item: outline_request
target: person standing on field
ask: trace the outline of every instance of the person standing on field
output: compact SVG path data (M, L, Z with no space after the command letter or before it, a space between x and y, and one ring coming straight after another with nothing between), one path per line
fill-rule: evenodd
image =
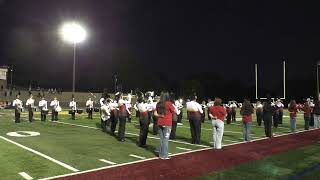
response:
M314 127L315 129L319 129L320 127L320 103L318 99L316 101L315 99L313 111L314 117Z
M263 117L265 132L266 137L270 137L271 139L272 135L272 120L274 112L274 108L272 104L272 100L270 96L268 96L266 102L264 102L263 107Z
M224 130L224 120L227 113L225 109L222 105L222 100L219 98L215 98L214 105L209 108L209 116L210 116L212 120L213 132L213 148L216 149L221 149L222 147L222 141Z
M263 106L261 102L259 101L257 101L256 106L256 114L257 122L258 126L261 126L262 121L263 117Z
M291 132L294 133L295 133L296 129L296 121L298 109L297 105L295 100L291 100L288 107L288 110L290 114L290 124Z
M187 102L187 112L190 125L190 129L192 138L192 144L200 144L201 128L201 119L203 111L201 106L197 101L196 103L197 97L198 96L193 96L190 102Z
M254 108L252 104L251 105L250 100L246 99L245 99L242 108L241 106L240 114L241 114L244 127L243 128L243 133L244 141L246 142L250 142L250 132L252 124L252 115L254 112Z
M170 96L168 92L163 92L160 97L160 101L158 102L156 106L156 110L154 111L154 115L157 117L158 121L160 139L159 158L162 159L170 159L168 155L168 143L170 135L172 124L172 116L174 112L175 114L175 110L170 100Z

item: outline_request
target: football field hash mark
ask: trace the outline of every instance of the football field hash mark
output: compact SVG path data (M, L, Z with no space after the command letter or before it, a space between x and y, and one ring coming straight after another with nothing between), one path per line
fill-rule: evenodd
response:
M118 164L114 162L113 162L103 159L99 159L99 161L112 165Z
M17 173L25 179L28 180L33 180L33 178L31 176L24 172L19 172L21 173Z
M140 159L147 159L145 157L139 156L132 154L128 155L131 157L134 157Z

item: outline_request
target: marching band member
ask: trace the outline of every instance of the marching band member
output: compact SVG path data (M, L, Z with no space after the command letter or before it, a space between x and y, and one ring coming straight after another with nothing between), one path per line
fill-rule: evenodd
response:
M54 121L57 121L58 119L58 112L61 111L61 106L60 108L59 102L55 96L53 101L51 101L50 105L52 108L52 119L50 120Z
M263 106L260 101L257 101L256 106L256 115L258 126L261 126L263 115Z
M156 135L158 134L159 130L158 122L158 118L156 116L155 117L153 113L156 109L156 106L157 102L150 101L150 100L151 99L147 100L148 118L150 122L153 122L153 134Z
M70 115L71 113L71 119L74 120L75 120L75 114L77 110L77 105L75 101L75 99L76 98L72 97L72 100L69 104L70 109L71 107Z
M103 104L104 103L101 107L101 123L102 131L106 132L110 131L108 129L110 122L111 113L111 109L110 102L111 104L111 99L108 98L108 99L103 100Z
M172 127L170 135L170 139L174 139L172 140L176 139L176 135L177 123L177 119L178 113L180 113L177 106L175 106L174 101L175 103L175 98L173 93L171 93L170 96L170 101L171 101L173 106L175 110L174 114L173 112L172 115Z
M38 105L41 110L41 121L46 121L46 116L48 113L47 102L44 98L44 96L42 96L41 101L40 100Z
M288 106L288 110L290 114L290 122L291 132L294 133L295 133L296 129L296 120L298 109L297 105L295 100L291 100Z
M274 108L273 121L273 125L276 129L278 127L279 121L279 108L275 102L273 106Z
M100 106L101 108L104 104L104 100L106 99L104 94L103 97L102 95L99 101Z
M92 118L93 110L93 102L90 97L86 102L86 105L87 109L86 110L88 114L88 119L94 119Z
M29 118L29 122L32 122L33 120L33 112L35 99L34 101L33 96L34 95L30 94L30 98L26 101L26 105L28 108Z
M236 122L236 110L237 106L235 102L232 102L230 106L231 110L231 118L232 122Z
M134 108L136 112L136 116L138 119L139 115L139 110L137 106L139 104L138 100L134 105Z
M196 102L197 98L197 96L193 96L190 102L187 102L187 112L190 125L190 129L192 138L192 144L200 144L201 128L201 114L203 114L203 112L202 108L200 104Z
M177 125L184 125L182 124L183 110L183 102L182 98L177 99L174 103L174 104L177 108L178 109L177 116L178 114L177 121Z
M277 123L282 124L283 122L283 111L284 105L281 101L281 99L278 99L276 105L278 107L279 111L279 122Z
M212 101L209 97L208 102L206 106L207 106L207 115L208 113L207 117L208 115L208 120L211 120L211 118L209 114L209 111L210 107L214 105L214 101Z
M205 120L205 111L207 107L206 104L205 100L204 102L203 100L201 105L202 107L203 113L201 117L202 118L201 121L203 124Z
M132 107L131 102L130 103L126 103L125 106L126 106L127 116L126 116L128 119L128 123L131 123L131 111Z
M131 102L131 94L128 94L128 100L124 100L123 97L122 93L119 93L119 99L118 103L119 111L118 109L119 115L119 126L118 135L119 141L124 142L125 140L125 134L126 118L128 113L126 104L132 103Z
M111 102L110 101L111 114L111 118L110 116L111 122L111 135L116 135L114 134L118 120L118 105L119 97L119 93L116 93L115 99Z
M309 102L311 109L311 114L310 121L309 125L312 126L314 126L314 110L313 112L315 105L313 99L310 99L309 97Z
M12 105L15 109L15 123L19 123L21 122L20 119L20 115L23 108L23 104L21 100L20 99L20 95L16 95L16 99L13 101Z
M263 107L263 117L265 132L266 137L270 137L271 139L272 135L272 119L274 112L274 108L272 104L272 100L270 96L268 94L267 99L267 100L268 101L264 102Z
M226 104L225 107L227 114L227 118L226 116L227 122L227 124L230 124L231 122L231 111L230 104Z
M140 131L138 145L140 147L142 147L146 145L146 143L148 132L150 121L148 117L148 106L144 101L143 97L139 97L137 101L138 105L137 106L140 116L139 117Z
M222 104L222 100L219 98L215 98L214 105L215 106L211 106L209 110L209 114L212 119L213 133L213 148L216 149L221 149L222 140L224 131L224 120L227 113L223 106L221 106Z

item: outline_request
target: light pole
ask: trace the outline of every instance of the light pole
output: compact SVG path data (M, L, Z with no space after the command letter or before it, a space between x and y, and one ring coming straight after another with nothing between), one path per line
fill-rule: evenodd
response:
M76 57L76 48L77 44L82 42L86 39L87 35L86 30L79 24L75 22L71 22L63 24L60 30L60 34L63 40L69 43L73 44L73 76L72 91L74 94L75 90L75 75Z

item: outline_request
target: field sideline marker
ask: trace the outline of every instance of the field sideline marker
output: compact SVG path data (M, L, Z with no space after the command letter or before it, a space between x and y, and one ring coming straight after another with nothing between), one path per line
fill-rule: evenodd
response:
M53 158L46 155L42 153L25 146L13 141L2 136L0 136L0 138L6 141L16 145L17 146L18 146L28 151L40 156L53 162L70 170L74 172L78 172L79 170L72 167L71 166L64 163Z
M80 174L92 172L100 170L108 169L110 168L122 166L132 164L148 161L160 159L157 157L153 157L155 158L149 158L144 160L140 160L126 163L109 166L102 167L94 169L78 172L61 175L39 179L40 180L50 180L58 178L70 176ZM173 155L171 155L171 157L180 155L203 151L212 149L212 147L208 147L208 148L199 149L185 152L177 153ZM246 142L236 142L238 143L226 144L228 145L223 145L223 147L228 146L236 145L237 144L242 144ZM252 142L257 141L265 139L268 139L268 137L263 137L265 138L255 139L250 142ZM309 130L297 131L296 134L298 133L302 133L302 132L315 130L317 129L313 129ZM273 136L275 137L284 136L290 134L282 134L284 135Z
M55 121L51 121L54 123L66 124L69 125L76 126L80 127L93 129L100 130L100 128L93 127L89 126L80 125L71 123L63 122ZM193 144L181 141L173 140L171 140L169 139L170 142L173 142L183 144L196 146L201 147L209 147L209 146L197 144ZM136 136L140 136L137 134L127 132L125 134ZM161 139L156 137L150 136L149 136L147 137L153 139L159 139L157 140Z
M19 172L21 173L17 173L25 179L28 180L33 180L33 178L31 176L24 172Z
M118 163L113 162L103 159L99 159L99 161L109 164L114 165Z
M140 159L147 159L144 157L132 154L128 155L131 157L134 157Z

